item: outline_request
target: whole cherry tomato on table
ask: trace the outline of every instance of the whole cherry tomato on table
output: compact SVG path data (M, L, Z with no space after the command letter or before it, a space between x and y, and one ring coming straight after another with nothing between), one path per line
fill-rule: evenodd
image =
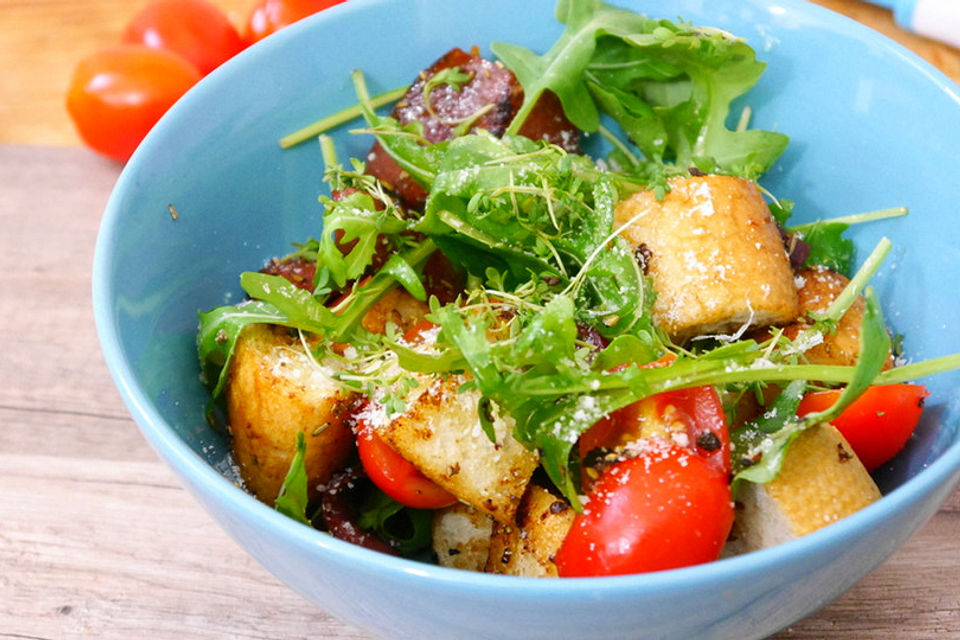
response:
M262 39L288 25L308 16L345 1L346 0L258 0L249 16L245 36L249 43L253 43Z
M200 80L201 74L191 63L175 53L142 45L121 45L92 54L80 62L73 75L67 98L67 108L84 142L99 153L121 161L126 161L146 134L167 110L189 89Z
M564 541L555 556L555 562L561 577L622 575L678 568L717 560L732 526L734 514L727 474L721 471L709 460L673 443L651 438L648 450L636 457L619 462L608 468L593 485L588 494L583 512L577 515Z
M872 471L895 456L905 445L919 422L925 399L930 394L923 386L914 384L873 385L831 422L846 439L868 471ZM797 415L801 417L809 413L825 410L834 404L842 391L835 390L808 394L804 397L798 408Z
M154 0L138 12L127 26L123 35L123 42L133 44L142 44L175 52L194 64L201 74L205 75L242 50L245 44L236 28L219 8L204 0Z

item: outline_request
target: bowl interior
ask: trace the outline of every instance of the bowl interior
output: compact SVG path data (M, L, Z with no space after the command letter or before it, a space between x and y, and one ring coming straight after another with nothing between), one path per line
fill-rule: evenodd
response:
M372 94L402 86L449 48L477 45L487 54L492 40L520 43L544 52L562 30L553 18L553 1L352 0L256 45L213 73L176 105L145 141L124 170L105 215L95 265L95 312L107 360L124 396L150 440L170 456L195 455L232 480L226 441L203 420L208 393L199 378L195 344L198 311L240 299L239 271L259 268L268 258L290 252L292 242L319 235L322 211L316 197L325 191L319 145L311 142L283 152L276 143L281 136L356 102L349 75L354 67L364 70ZM634 10L723 28L746 39L769 66L756 88L741 102L754 110L753 126L786 132L792 140L787 152L761 183L775 195L795 201L795 220L806 221L902 205L910 207L910 216L850 229L861 260L884 235L896 246L874 283L893 331L903 334L905 352L915 359L960 352L960 303L950 275L960 272L960 228L953 213L960 163L960 101L950 82L915 57L855 23L798 0L675 1L666 11L656 0L621 1ZM905 451L877 474L885 493L903 485L960 441L960 377L955 372L925 380L933 393L920 428ZM359 121L333 132L340 157L364 156L372 138L348 133Z

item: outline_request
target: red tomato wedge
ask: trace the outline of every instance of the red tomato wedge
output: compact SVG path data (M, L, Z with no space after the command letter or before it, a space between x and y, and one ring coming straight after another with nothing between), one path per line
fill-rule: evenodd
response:
M201 78L199 71L187 60L172 52L140 45L122 45L93 54L82 60L74 72L67 97L67 109L81 137L87 145L99 153L121 161L127 160L151 128L176 101Z
M377 435L372 427L362 418L363 410L358 411L358 424L356 438L359 457L364 470L372 482L386 494L398 502L406 506L419 509L437 509L454 504L458 499L428 478L411 463L401 456L381 438Z
M236 28L219 8L205 0L155 0L139 11L126 27L122 41L173 51L188 60L204 75L208 73L244 49L245 44Z
M605 471L590 490L583 512L577 516L554 560L561 577L620 575L671 569L713 561L719 556L733 523L734 514L727 474L718 469L714 463L675 444L651 439L649 449L638 457L619 462Z
M831 422L844 436L868 471L872 471L895 456L905 445L919 422L925 400L930 394L923 386L913 384L873 385ZM800 403L797 413L800 417L830 408L840 395L841 390L834 390L807 394Z
M580 443L581 457L598 448L612 449L648 435L685 435L689 448L708 459L719 470L730 473L730 443L728 426L720 398L713 387L702 386L661 393L643 399L614 412L598 422L581 436Z

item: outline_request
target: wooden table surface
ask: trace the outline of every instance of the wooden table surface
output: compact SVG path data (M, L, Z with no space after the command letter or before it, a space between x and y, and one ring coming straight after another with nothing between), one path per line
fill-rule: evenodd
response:
M0 639L128 638L364 638L364 634L311 606L256 564L210 520L148 447L125 410L105 368L95 336L90 297L91 263L99 216L121 167L82 149L61 105L72 68L80 57L113 42L139 3L119 0L0 0L0 233L0 538ZM906 546L852 590L814 615L775 635L777 639L877 638L882 639L960 638L960 490ZM960 51L897 30L888 12L855 0L816 0L902 41L956 80L960 80ZM220 0L216 1L239 23L253 0Z

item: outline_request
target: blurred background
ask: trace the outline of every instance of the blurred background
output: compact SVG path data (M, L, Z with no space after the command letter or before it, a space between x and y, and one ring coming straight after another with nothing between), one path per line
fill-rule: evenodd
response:
M61 146L82 144L64 109L65 97L73 69L83 57L118 42L126 24L145 2L118 0L0 0L0 67L4 70L0 77L0 143L19 143ZM814 0L819 4L858 20L901 42L935 65L956 81L960 81L960 51L907 32L897 26L890 11L859 0ZM242 32L256 0L212 0Z

